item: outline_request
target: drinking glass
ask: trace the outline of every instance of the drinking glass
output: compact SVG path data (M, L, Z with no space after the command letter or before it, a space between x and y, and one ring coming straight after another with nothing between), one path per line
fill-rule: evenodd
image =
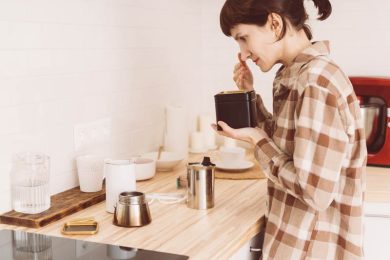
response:
M49 158L46 154L31 152L26 152L22 153L14 154L12 165L11 173L12 205L14 210L18 212L30 214L36 214L44 211L50 208L50 196L49 179L50 173Z

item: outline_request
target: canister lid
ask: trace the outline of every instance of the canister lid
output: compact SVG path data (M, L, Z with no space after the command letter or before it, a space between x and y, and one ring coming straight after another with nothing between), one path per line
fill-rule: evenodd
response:
M249 91L247 90L239 90L235 91L223 91L219 93L214 96L215 100L215 101L220 102L243 101L248 101L256 98L256 95L254 90Z
M187 167L193 169L211 169L215 168L215 164L212 163L210 159L210 157L205 156L202 162L198 162L188 163Z

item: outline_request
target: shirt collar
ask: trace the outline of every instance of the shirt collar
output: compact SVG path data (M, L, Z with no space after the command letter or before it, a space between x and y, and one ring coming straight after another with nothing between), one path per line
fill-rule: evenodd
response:
M278 70L277 75L277 76L280 74L284 74L284 72L288 72L292 73L299 70L301 67L313 59L319 56L325 56L330 54L329 41L317 41L319 42L314 42L297 55L289 66L283 66Z

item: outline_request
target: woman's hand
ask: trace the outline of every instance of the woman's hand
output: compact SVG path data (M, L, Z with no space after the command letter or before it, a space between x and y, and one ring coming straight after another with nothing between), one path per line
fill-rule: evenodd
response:
M239 63L236 64L234 68L233 76L233 80L234 80L238 88L242 90L253 90L253 76L246 63L246 62L241 60L241 55L239 52L238 55Z
M222 128L222 132L217 130L217 126L216 124L212 124L213 129L220 135L247 142L251 143L255 145L261 140L268 137L267 133L263 130L259 128L245 127L247 128L234 129L232 128L224 122L222 121L218 121L218 125Z

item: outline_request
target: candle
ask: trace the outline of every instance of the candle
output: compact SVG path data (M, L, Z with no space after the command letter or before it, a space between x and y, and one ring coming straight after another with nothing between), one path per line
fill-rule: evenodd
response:
M192 132L190 136L191 146L191 150L196 151L202 150L206 147L204 147L203 134L200 132Z
M213 120L211 116L207 115L200 115L199 118L199 128L200 132L208 132L213 131L211 125L213 122Z
M207 115L200 115L199 118L199 129L201 133L202 131L203 137L204 147L208 149L214 149L216 148L215 141L215 133L211 125L213 123L213 119L211 116Z

